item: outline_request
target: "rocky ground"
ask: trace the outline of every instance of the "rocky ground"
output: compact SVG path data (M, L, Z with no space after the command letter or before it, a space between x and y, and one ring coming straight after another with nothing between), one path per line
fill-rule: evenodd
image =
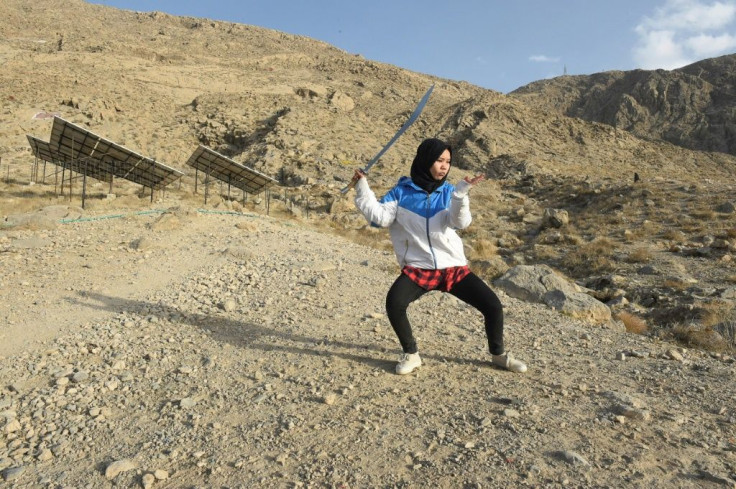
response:
M166 212L81 213L72 207L45 210L58 221L63 213L71 222L46 227L20 226L0 233L4 333L0 374L0 469L8 487L90 488L113 487L730 487L736 486L736 421L733 356L696 350L571 319L542 305L519 301L498 290L506 309L507 344L529 367L527 374L514 374L489 366L480 315L448 295L430 294L410 308L426 365L413 374L402 378L392 373L399 349L383 311L383 296L398 271L392 254L313 229L313 221L222 208L198 213L197 206L176 204Z

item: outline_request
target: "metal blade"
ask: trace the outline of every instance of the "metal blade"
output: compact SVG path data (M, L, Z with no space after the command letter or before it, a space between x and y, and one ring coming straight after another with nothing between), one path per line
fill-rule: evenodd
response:
M417 119L421 113L424 107L429 99L434 87L434 83L424 95L415 109L409 118L385 146L370 160L362 170L366 174L370 169L380 158ZM354 185L354 181L350 184L341 190L341 193L345 193Z

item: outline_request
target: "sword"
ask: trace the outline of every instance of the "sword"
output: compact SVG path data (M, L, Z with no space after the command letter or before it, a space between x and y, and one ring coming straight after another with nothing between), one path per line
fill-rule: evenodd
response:
M380 158L396 141L416 120L421 113L429 98L434 87L434 83L424 95L415 109L409 118L386 145L371 159L361 171L366 174L374 164L375 165ZM357 183L357 180L352 180L349 184L341 190L342 195L346 193Z

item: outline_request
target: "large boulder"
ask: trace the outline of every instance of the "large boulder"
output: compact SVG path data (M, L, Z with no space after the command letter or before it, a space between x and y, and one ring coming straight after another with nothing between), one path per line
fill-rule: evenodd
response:
M611 311L609 307L586 293L584 289L546 265L520 265L511 269L493 283L505 291L508 295L525 301L542 303L568 316L599 324L614 324L611 320Z
M529 302L545 303L544 297L547 292L558 290L569 293L582 292L582 288L572 282L546 265L520 265L510 269L501 277L494 282L496 286L502 289L510 296Z
M566 292L559 290L554 290L545 294L544 301L548 306L568 316L579 319L599 324L611 322L612 317L610 308L606 305L594 298L582 292Z

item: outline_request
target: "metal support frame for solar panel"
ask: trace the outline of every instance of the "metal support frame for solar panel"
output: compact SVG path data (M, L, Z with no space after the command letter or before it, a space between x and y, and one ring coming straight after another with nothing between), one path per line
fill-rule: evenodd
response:
M154 190L161 190L183 176L182 172L137 153L97 135L88 130L67 121L59 117L54 117L49 147L54 152L72 162L87 159L95 162L96 168L111 178L116 177L125 179L151 189L151 202L153 198Z
M278 183L275 179L237 162L207 147L201 145L193 152L186 164L195 168L196 172L203 171L207 178L212 177L228 184L228 197L231 185L242 190L244 198L246 193L257 194L265 190L270 202L270 195L269 188ZM209 182L205 181L205 205L207 200ZM195 173L195 191L199 174Z
M82 207L84 208L86 192L86 177L89 176L96 179L110 184L110 188L112 189L113 176L101 169L99 164L94 158L86 157L75 160L70 160L59 154L52 149L49 143L30 135L26 135L35 157L45 162L51 163L61 168L61 192L62 196L66 170L70 171L68 183L70 200L72 192L72 172L78 173L83 180ZM58 179L55 183L55 192L57 191ZM37 170L32 172L32 180L34 173L37 174ZM46 174L44 166L44 184ZM54 175L58 175L59 171L56 171Z

